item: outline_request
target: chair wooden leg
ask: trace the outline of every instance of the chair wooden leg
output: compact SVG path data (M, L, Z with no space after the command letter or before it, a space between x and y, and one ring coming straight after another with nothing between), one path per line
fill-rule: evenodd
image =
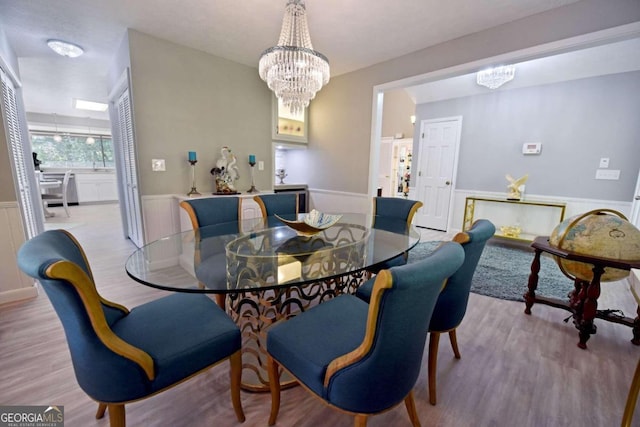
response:
M636 367L635 373L631 384L627 399L623 416L621 424L622 427L630 427L633 417L638 397L640 390L640 360Z
M413 394L413 389L405 398L405 405L407 409L413 427L419 427L421 426L416 409L415 402Z
M95 418L98 419L102 419L104 416L105 412L107 408L107 405L103 403L99 403L98 410L97 410Z
M230 357L230 385L232 402L236 416L239 422L245 422L245 417L241 402L240 389L242 370L242 364L241 351L239 350Z
M267 359L267 368L272 402L271 405L271 409L269 421L269 426L273 426L276 422L276 419L279 411L280 403L280 380L278 371L279 367L277 362L269 355Z
M367 423L368 416L365 414L358 414L355 416L354 425L356 427L366 427Z
M70 217L70 213L67 201L65 195L65 198L63 200L63 206L66 213L67 217Z
M438 350L440 334L439 332L430 332L428 362L428 372L429 394L429 400L432 405L436 405L436 382L437 364Z
M215 297L217 305L224 311L226 310L226 294L215 294Z
M110 423L110 427L126 427L125 408L124 404L108 404L108 410Z
M459 351L457 342L456 329L452 329L454 330L449 331L449 337L452 348L456 359L460 359L461 357Z

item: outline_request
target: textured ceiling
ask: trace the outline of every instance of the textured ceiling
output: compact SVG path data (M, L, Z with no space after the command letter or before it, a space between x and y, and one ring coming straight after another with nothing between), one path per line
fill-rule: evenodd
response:
M0 23L18 57L27 111L99 118L106 118L106 114L80 112L70 107L73 97L106 102L106 71L118 45L129 28L251 66L256 66L261 52L277 42L285 4L285 0L219 0L215 1L187 0L0 0ZM395 0L307 0L307 9L311 38L315 49L329 57L333 76L359 69L449 40L571 3L578 0ZM75 60L59 57L47 48L45 41L51 38L58 38L80 44L86 53Z

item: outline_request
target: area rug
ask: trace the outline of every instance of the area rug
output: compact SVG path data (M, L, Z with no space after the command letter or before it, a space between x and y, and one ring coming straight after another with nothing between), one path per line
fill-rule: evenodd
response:
M531 263L534 258L534 251L528 247L519 248L490 243L485 248L477 266L472 283L471 292L497 298L516 301L524 301L523 294L528 290L527 286ZM553 259L547 256L542 256L538 282L537 295L562 299L567 299L567 295L573 288L573 282L565 276L561 272ZM410 251L408 261L410 263L415 262L429 255L442 242L436 241L427 241L419 244Z

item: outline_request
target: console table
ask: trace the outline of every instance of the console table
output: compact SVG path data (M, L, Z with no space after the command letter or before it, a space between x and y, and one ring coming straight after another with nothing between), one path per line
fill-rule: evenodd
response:
M557 225L564 220L566 203L529 200L512 200L504 198L497 198L468 196L465 202L465 208L462 231L466 231L470 229L476 218L484 218L493 222L496 226L496 237L531 242L536 236L549 234ZM521 229L516 232L515 227ZM512 230L507 230L510 226Z
M525 313L530 315L533 304L538 303L563 309L573 313L573 323L579 331L579 339L578 348L587 349L586 343L592 334L596 334L596 327L593 323L594 318L598 318L632 327L633 335L632 343L640 346L640 306L638 306L636 319L614 315L609 311L597 311L597 300L600 295L600 279L607 267L627 270L640 268L640 262L628 262L579 254L551 246L547 236L541 236L535 238L531 245L535 251L535 255L531 265L531 272L528 282L528 290L523 296L526 304ZM569 260L582 262L593 265L593 278L590 282L578 279L574 279L574 289L569 294L569 302L551 298L537 296L535 292L537 288L538 276L540 269L540 257L543 252Z

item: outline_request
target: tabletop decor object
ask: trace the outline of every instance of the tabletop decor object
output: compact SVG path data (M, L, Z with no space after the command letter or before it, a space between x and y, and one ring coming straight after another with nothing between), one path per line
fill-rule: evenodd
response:
M256 164L256 160L255 155L249 155L249 164L251 168L251 188L246 192L251 193L257 193L260 191L256 189L254 179L254 168Z
M284 184L284 178L288 176L286 173L285 169L277 169L275 176L280 179L279 185L280 184Z
M196 152L192 151L188 151L188 162L190 163L192 171L192 185L191 189L192 190L187 193L188 196L200 195L202 194L198 192L196 188L195 171L195 166L197 162L197 159Z
M524 191L525 185L528 178L528 174L526 174L520 178L514 179L510 174L506 174L506 178L509 183L508 187L507 185L508 191L507 200L522 200Z
M301 221L294 221L285 219L277 215L273 215L296 232L299 236L311 236L329 228L337 223L341 219L342 215L340 214L326 214L313 209L310 213L306 214Z
M216 188L215 195L228 195L239 194L235 187L234 183L239 177L236 158L228 147L225 146L221 148L221 158L216 162L216 166L209 172L214 176Z

